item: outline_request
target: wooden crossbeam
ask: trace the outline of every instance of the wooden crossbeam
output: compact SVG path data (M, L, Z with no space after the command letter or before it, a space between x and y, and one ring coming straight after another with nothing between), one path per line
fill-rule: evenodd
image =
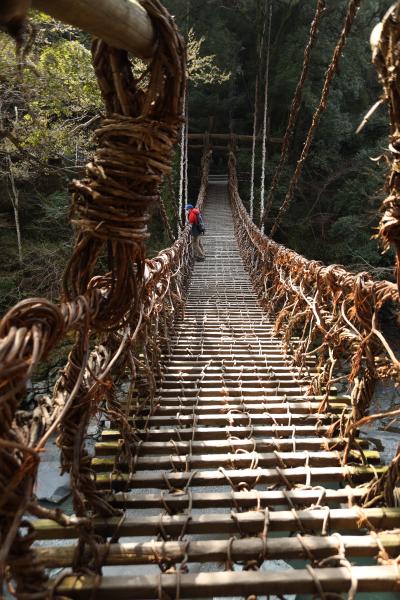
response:
M348 505L356 504L362 501L367 492L362 488L353 488L347 487L335 490L331 489L306 489L255 491L250 490L243 492L238 491L224 492L192 492L188 493L184 492L178 494L172 493L154 493L138 494L134 492L118 492L114 494L106 494L106 498L110 500L114 506L121 508L159 508L164 509L166 505L173 511L185 511L191 502L194 508L235 508L239 506L244 509L250 509L258 506L262 508L273 506L295 506L300 507L314 505L322 501L327 505L336 505L340 503Z
M100 600L116 597L120 600L129 600L133 598L157 598L157 589L161 594L164 592L175 598L178 590L183 598L196 598L226 596L239 596L281 594L295 594L299 593L318 594L322 588L325 592L341 593L349 590L353 576L359 592L379 591L384 592L400 592L400 582L397 565L386 566L353 567L351 573L347 567L321 568L314 574L304 569L280 571L258 572L251 571L184 574L173 573L154 575L132 576L105 576L100 580L94 576L70 576L63 579L57 587L57 594L75 598L88 598L96 588L96 598Z
M221 140L229 142L232 138L232 134L220 133L188 133L188 140L207 140L208 136L212 140ZM253 135L235 134L233 138L235 141L247 143L252 143L253 139ZM268 140L269 143L274 144L281 144L284 138L276 137L270 137ZM259 135L257 138L259 141L261 138ZM227 148L227 146L223 146L223 148ZM200 146L203 147L203 144Z
M94 3L90 0L32 0L33 7L57 19L83 30L105 41L111 46L126 50L141 58L148 58L153 55L156 44L156 37L151 20L143 6L136 0L98 0Z
M156 536L162 531L171 536L179 536L184 528L188 534L218 534L223 533L231 535L256 534L261 533L265 524L265 511L250 511L232 514L208 513L200 515L190 515L184 514L131 517L126 517L122 522L120 517L105 519L94 518L93 523L95 532L99 535L107 537L112 536L117 526L120 537L149 535ZM346 509L298 510L295 514L291 511L271 511L268 516L268 526L271 531L298 531L300 525L306 531L321 532L325 525L338 530L351 531L359 531L360 527L365 527L364 523L368 523L371 528L377 527L381 529L396 528L400 521L400 509L376 508L362 510L357 507ZM53 521L44 519L32 521L32 526L37 535L37 539L73 539L77 537L79 531L73 527L65 528Z
M300 539L291 537L271 538L263 542L260 538L236 539L232 542L224 540L192 541L188 545L186 541L169 541L137 543L106 544L97 544L96 548L101 556L105 556L104 564L108 566L153 564L162 561L178 563L184 560L188 562L224 562L229 556L235 561L249 561L263 554L270 560L284 559L289 560L307 559L310 554L318 560L331 556L338 552L338 536L304 536ZM355 557L374 556L383 546L390 557L396 557L400 552L400 533L382 533L377 535L353 536L341 536L341 540L345 547L347 555ZM74 544L55 547L44 547L35 549L35 556L48 568L59 568L68 567L72 562L77 548Z
M175 441L159 442L155 441L142 443L140 449L142 455L176 454L183 455L191 453L195 455L209 452L216 453L234 452L238 450L242 452L249 452L253 451L262 452L278 451L283 452L293 451L293 447L300 451L305 450L314 451L331 449L340 450L344 448L347 440L343 438L306 437L294 440L277 438L217 440L207 441ZM120 441L98 442L95 447L96 456L106 456L121 450ZM357 446L364 448L369 447L366 439L357 439Z
M213 426L203 427L186 427L179 430L170 426L165 427L161 429L154 428L149 430L137 429L136 434L142 439L146 439L160 441L197 439L198 440L205 440L224 439L237 436L239 433L241 437L247 438L267 436L274 436L279 441L281 439L292 439L296 437L312 435L310 436L322 435L328 431L329 425L316 424L312 425L290 424L275 424L264 426L260 425L248 426L233 426L217 427ZM115 429L110 429L102 431L102 440L119 440L121 436L119 431Z
M332 466L340 466L341 458L340 453L336 451L330 452L326 451L316 452L309 451L303 452L302 451L290 452L262 453L258 452L215 454L211 452L199 455L170 455L139 456L135 463L137 470L158 469L168 470L172 468L177 470L188 469L202 469L234 466L234 468L241 469L256 463L258 467L266 468L285 465L289 467L304 466L308 463L311 467ZM97 472L112 471L115 467L115 456L94 457L92 463L93 469ZM366 449L363 453L366 460L371 464L379 462L380 456L378 452ZM126 472L130 469L127 461L122 459L118 463L120 469ZM352 459L361 462L361 454L357 451L352 451Z
M282 484L285 480L292 484L297 483L307 485L309 480L311 485L316 485L329 482L343 482L348 476L358 483L368 481L386 472L387 467L383 466L376 467L364 466L347 466L345 467L302 467L275 469L277 468L241 469L230 469L227 473L234 486L246 482L250 487L257 483L267 485ZM225 474L220 471L210 471L180 472L173 472L163 473L155 471L151 472L139 472L132 474L100 472L96 475L96 484L99 489L123 490L129 488L137 489L144 488L155 488L164 489L168 485L177 490L182 490L189 481L195 486L212 486L230 483Z

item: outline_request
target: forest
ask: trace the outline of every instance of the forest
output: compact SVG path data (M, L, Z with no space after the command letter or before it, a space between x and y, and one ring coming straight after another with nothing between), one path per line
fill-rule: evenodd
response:
M57 301L63 269L72 247L74 232L68 221L69 205L68 182L80 176L93 150L93 135L102 116L102 103L91 65L91 37L33 10L31 17L36 33L29 53L22 63L16 55L14 41L0 32L0 313L6 311L15 302L28 296L45 296ZM281 139L286 129L292 97L301 71L304 50L317 1L311 0L245 0L165 0L188 44L188 120L190 133L216 132L252 135L254 108L258 115L254 189L256 223L260 216L259 206L263 186L266 195L280 154L280 144L271 140ZM376 277L392 278L392 255L383 252L374 236L384 193L388 131L387 108L379 106L359 133L355 132L366 114L382 94L371 59L369 34L390 5L390 1L364 0L334 78L330 96L290 209L275 235L276 240L311 258L344 265L352 271L372 271ZM284 197L321 93L323 79L339 34L347 4L346 0L328 0L321 20L317 42L312 51L311 63L289 157L277 190L266 226L267 233ZM182 186L180 179L180 147L176 148L172 181L166 181L161 191L173 231L177 233L176 208ZM239 166L242 199L249 200L252 156L251 144L239 142ZM157 209L152 218L148 256L171 244ZM196 196L201 150L189 143L187 200ZM261 181L261 127L265 101L267 105L267 156L264 186ZM214 150L212 172L226 173L227 151Z

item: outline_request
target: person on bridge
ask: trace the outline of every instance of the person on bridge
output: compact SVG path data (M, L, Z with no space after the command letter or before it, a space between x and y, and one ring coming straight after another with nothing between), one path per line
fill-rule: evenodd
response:
M194 255L196 260L201 261L205 261L205 254L202 242L200 236L205 234L205 230L203 218L199 209L194 207L190 203L184 208L187 212L187 221L191 226L191 233L193 240Z

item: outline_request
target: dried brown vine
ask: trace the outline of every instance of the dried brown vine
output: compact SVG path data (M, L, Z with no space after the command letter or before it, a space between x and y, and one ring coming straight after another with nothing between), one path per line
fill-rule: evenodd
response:
M394 355L379 326L381 308L389 301L398 302L398 293L396 285L387 281L376 281L366 272L354 274L337 265L326 266L317 261L311 261L277 243L263 234L251 220L239 196L238 189L235 157L231 153L229 161L229 193L235 216L236 233L243 258L252 278L253 284L262 305L276 317L275 329L282 337L296 365L307 371L307 359L312 356L317 358L318 374L312 378L308 393L322 395L320 411L326 410L329 393L339 370L347 373L348 380L352 384L351 401L351 413L345 418L340 416L331 428L330 435L339 435L349 439L344 457L345 463L355 442L355 433L359 420L366 414L377 380L388 378L400 382L400 363ZM294 334L299 338L297 344L292 346L291 339ZM391 471L391 482L395 478Z
M391 126L389 142L389 148L391 155L391 167L387 176L386 186L388 194L382 205L383 214L380 224L379 234L386 250L392 245L396 254L396 261L397 283L400 291L400 128L400 92L398 84L400 76L400 53L399 49L400 37L400 4L397 3L389 9L381 23L377 25L371 37L373 56L373 62L377 70L379 79L384 91L383 97L388 106Z

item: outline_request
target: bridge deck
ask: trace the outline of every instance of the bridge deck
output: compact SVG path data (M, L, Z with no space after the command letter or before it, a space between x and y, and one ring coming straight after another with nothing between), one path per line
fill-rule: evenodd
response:
M363 465L356 452L349 467L341 467L342 440L324 438L330 423L349 408L349 397L330 396L328 413L318 414L319 397L305 396L307 378L315 368L311 360L308 374L291 367L278 339L273 336L273 322L259 307L239 254L224 182L211 183L205 217L207 224L206 261L195 265L184 318L177 324L170 357L166 357L159 393L159 405L152 414L131 415L143 443L138 450L133 471L120 464L122 473L113 473L118 446L118 431L105 429L93 462L99 488L110 490L115 505L126 509L125 519L96 520L96 532L105 538L115 535L103 548L104 578L70 577L59 580L58 593L68 597L89 597L106 598L182 598L287 594L322 594L321 590L339 593L358 585L358 591L399 591L399 572L392 564L380 564L373 558L384 549L390 557L400 554L399 509L359 509L366 491L356 485L370 480L379 469L379 454L368 449L366 440L359 441L372 466ZM57 548L42 546L36 551L50 568L71 566L75 546L63 541ZM43 520L34 523L40 539L73 539L77 532ZM358 567L349 567L356 558Z

